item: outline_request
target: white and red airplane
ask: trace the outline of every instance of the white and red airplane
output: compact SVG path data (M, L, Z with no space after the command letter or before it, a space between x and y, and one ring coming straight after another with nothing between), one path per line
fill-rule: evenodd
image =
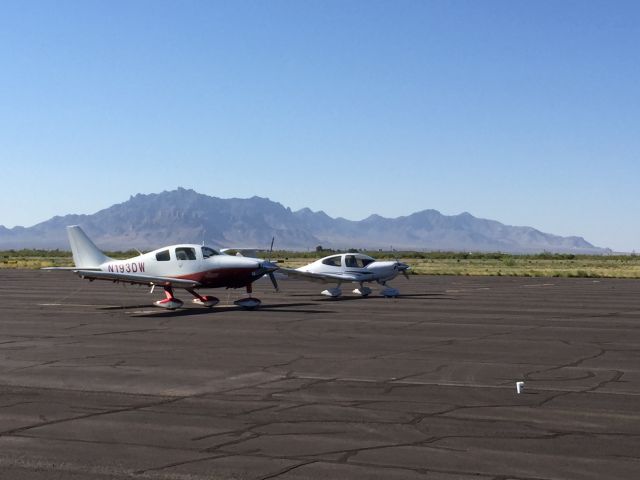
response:
M411 268L406 264L399 261L379 261L367 255L356 253L344 253L325 257L297 269L280 268L280 272L292 277L320 283L337 283L337 287L325 289L320 294L335 298L340 296L342 292L340 287L342 283L360 283L359 288L354 289L353 293L365 297L373 292L369 287L364 286L365 282L376 282L382 286L381 295L388 297L396 297L400 294L398 290L386 284L401 273L408 279L407 271Z
M90 280L107 280L126 283L147 285L152 287L159 286L164 288L166 298L153 303L157 306L172 310L182 307L183 302L174 296L173 288L182 288L194 296L193 303L207 307L212 307L220 301L217 297L201 295L195 291L202 288L245 288L249 296L233 302L238 306L251 309L259 306L262 301L251 296L253 282L265 275L269 276L277 291L278 287L273 272L279 268L276 264L261 259L227 255L205 245L185 244L168 246L124 260L117 260L104 255L79 226L68 226L67 230L75 267L51 267L46 270L70 270L76 273L82 278Z

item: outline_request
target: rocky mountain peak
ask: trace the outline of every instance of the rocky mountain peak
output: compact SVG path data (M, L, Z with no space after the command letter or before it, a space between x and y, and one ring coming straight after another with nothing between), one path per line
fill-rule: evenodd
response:
M391 245L398 249L423 250L496 251L520 253L539 252L606 253L606 249L595 247L579 236L563 237L541 232L531 227L513 227L491 220L477 218L467 212L451 216L444 215L433 209L422 210L405 216L389 219L374 213L362 221L353 221L342 218L333 218L324 212L304 208L294 212L277 202L261 197L223 199L202 194L190 189L179 187L174 190L157 193L133 195L126 201L101 210L91 215L73 215L57 216L29 228L17 227L10 229L0 226L0 249L39 248L68 248L65 226L73 224L80 224L102 249L150 249L169 244L187 242L199 243L203 241L218 247L267 247L275 235L278 249L306 250L319 245L334 248L387 248Z

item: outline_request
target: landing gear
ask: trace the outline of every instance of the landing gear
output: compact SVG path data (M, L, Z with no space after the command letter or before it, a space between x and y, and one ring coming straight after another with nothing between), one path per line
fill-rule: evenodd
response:
M165 299L154 302L156 306L170 310L174 310L183 306L183 302L179 299L175 298L173 294L173 289L169 285L164 287L166 298Z
M261 305L261 301L259 299L251 297L252 289L252 284L248 284L246 287L248 297L242 298L238 300L234 301L234 304L244 309L248 310L252 310L257 308Z
M380 291L381 295L387 298L395 298L399 296L399 291L391 286L386 286L386 282L382 282L382 284L384 288Z
M195 297L192 301L192 303L206 307L211 308L219 303L219 299L215 297L211 296L202 296L198 294L195 290L191 289L186 290Z
M354 293L363 297L366 297L373 292L371 289L363 285L363 283L360 283L360 287L353 290L353 294Z
M340 296L342 292L338 285L337 287L333 288L327 289L321 292L321 294L332 298L336 298Z
M184 303L183 301L175 297L171 286L165 286L164 289L166 298L165 299L154 302L154 305L163 308L170 310L174 310L182 307ZM219 303L219 299L212 296L202 296L192 289L188 289L186 290L194 296L193 303L199 305L210 308Z
M234 304L244 309L248 310L252 310L257 308L261 305L261 301L258 299L251 297L246 297L241 299L234 301Z
M154 305L158 307L170 310L175 310L182 307L184 302L174 296L173 289L171 286L165 286L164 289L166 298L155 302ZM192 288L185 289L194 297L192 301L194 304L209 308L211 308L218 304L220 300L213 296L204 296L199 294ZM249 296L235 301L234 304L248 310L253 310L261 305L261 301L259 299L251 297L252 287L250 283L246 288Z

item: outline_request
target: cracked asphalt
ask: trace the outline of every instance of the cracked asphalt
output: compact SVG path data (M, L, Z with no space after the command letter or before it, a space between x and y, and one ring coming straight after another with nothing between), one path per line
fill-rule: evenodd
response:
M348 293L339 301L320 297L318 285L283 279L281 293L272 292L268 281L257 283L254 294L263 300L263 309L245 312L232 305L241 291L208 291L222 300L212 311L195 305L172 313L149 306L162 294L149 295L147 288L83 281L69 272L1 270L0 283L0 479L15 479L334 479L636 479L640 468L640 284L638 280L553 279L468 277L415 277L394 281L404 296L398 299L360 298ZM525 381L523 394L516 394L515 381Z

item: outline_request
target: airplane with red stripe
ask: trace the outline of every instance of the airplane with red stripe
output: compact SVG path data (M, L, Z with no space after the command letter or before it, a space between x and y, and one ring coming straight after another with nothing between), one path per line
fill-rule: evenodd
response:
M245 288L249 296L233 302L238 306L250 309L258 307L262 301L252 296L252 283L265 275L269 276L276 290L279 290L274 274L278 268L276 264L262 259L228 255L205 245L187 244L171 245L127 259L119 260L108 257L97 247L78 225L66 227L75 267L50 267L45 270L70 270L76 273L82 278L90 280L106 280L125 283L147 285L152 287L161 286L165 292L165 299L154 302L156 306L172 310L182 307L184 302L174 296L174 288L184 289L193 296L193 303L210 308L218 303L219 299L213 296L202 295L196 291L205 288Z

